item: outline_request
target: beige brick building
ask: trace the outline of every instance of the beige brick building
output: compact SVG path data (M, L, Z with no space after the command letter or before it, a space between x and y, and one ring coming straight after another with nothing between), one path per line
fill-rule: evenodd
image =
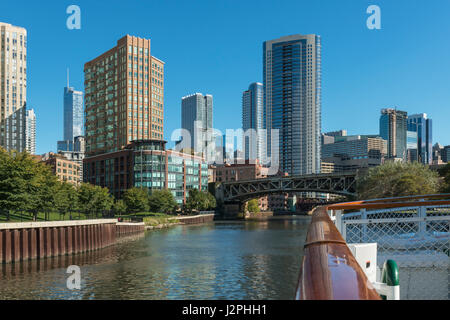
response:
M69 160L62 155L49 152L41 157L41 160L46 164L52 167L53 173L57 176L59 180L67 182L77 186L82 182L80 176L81 167L79 163Z
M152 56L150 40L127 35L117 41L118 45L85 64L84 68L85 78L85 113L86 157L120 150L133 140L150 139L163 139L164 85L164 62Z

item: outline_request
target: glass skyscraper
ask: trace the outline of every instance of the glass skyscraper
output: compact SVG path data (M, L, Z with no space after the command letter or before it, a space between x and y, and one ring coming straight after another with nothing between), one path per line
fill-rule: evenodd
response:
M212 136L213 122L213 96L208 94L204 95L200 93L196 93L182 98L181 115L181 127L189 132L191 136L191 139L189 148L199 153L204 153L205 158L208 160L215 158L215 137ZM206 154L207 150L211 145L210 154Z
M412 131L417 133L417 143L416 147L417 151L417 158L416 160L425 164L432 164L432 120L427 117L427 114L423 113L421 114L416 114L408 116L407 123L408 131Z
M265 158L265 145L263 131L265 125L264 120L264 105L263 101L264 95L264 88L262 83L255 82L250 85L247 91L243 91L242 102L242 125L244 133L244 137L243 144L245 152L245 159L253 160L257 159L260 161ZM247 131L252 128L254 130Z
M73 141L74 137L83 135L83 93L80 91L75 91L73 87L65 87L64 90L64 140L69 140Z
M263 42L263 58L264 64L263 69L265 116L267 135L267 155L273 159L273 152L279 147L279 166L281 171L294 175L320 173L321 125L321 41L320 36L312 34L310 35L294 35ZM278 129L279 139L277 147L273 146L271 129Z
M394 109L390 108L386 108L381 110L380 125L380 135L383 139L387 140L388 144L387 157L390 158L399 158L406 162L407 156L407 112L401 111Z

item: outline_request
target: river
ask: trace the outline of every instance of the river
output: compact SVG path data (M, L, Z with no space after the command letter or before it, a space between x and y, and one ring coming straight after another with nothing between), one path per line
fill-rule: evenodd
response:
M303 250L309 219L304 217L288 217L288 218L260 222L248 221L213 222L209 224L177 226L159 230L149 231L139 236L122 240L113 246L87 253L18 263L1 265L0 282L0 299L256 299L293 299L298 278ZM81 289L69 290L66 283L69 276L66 272L69 265L79 265L81 273Z

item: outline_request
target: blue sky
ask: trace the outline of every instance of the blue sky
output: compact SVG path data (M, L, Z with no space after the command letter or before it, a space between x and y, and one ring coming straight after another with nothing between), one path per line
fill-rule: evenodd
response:
M165 139L169 140L173 130L180 127L181 97L194 92L208 93L214 95L214 127L222 130L241 127L241 96L251 82L262 81L262 41L292 34L319 34L322 38L322 131L345 129L351 134L377 134L380 108L395 106L411 114L425 112L433 119L433 140L445 145L450 145L450 0L371 1L355 0L276 1L250 0L154 0L100 1L53 1L0 1L0 21L24 27L28 30L28 105L34 108L37 114L37 154L56 150L56 141L62 138L63 88L66 84L66 69L70 67L70 85L83 92L83 64L116 45L117 40L126 34L149 38L152 42L152 54L165 62ZM66 7L76 3L81 9L81 30L67 30L66 25ZM376 3L381 9L381 30L369 30L366 26L366 7Z

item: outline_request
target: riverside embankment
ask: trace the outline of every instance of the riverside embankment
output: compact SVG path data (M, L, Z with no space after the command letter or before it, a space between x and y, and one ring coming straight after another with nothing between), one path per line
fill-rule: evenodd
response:
M94 220L68 221L36 222L8 223L0 223L0 263L6 263L15 262L80 253L103 248L116 243L117 238L137 233L144 232L145 228L144 223L120 223L115 219L98 219Z

